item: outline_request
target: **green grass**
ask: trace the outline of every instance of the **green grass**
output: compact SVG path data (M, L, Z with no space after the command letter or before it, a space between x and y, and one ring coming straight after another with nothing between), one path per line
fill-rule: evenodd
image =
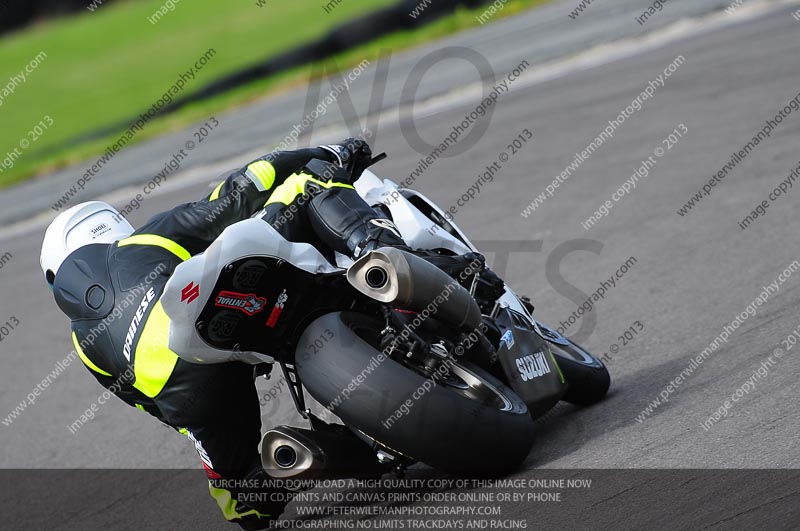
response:
M48 56L13 94L6 97L0 112L0 160L47 114L56 122L11 167L0 174L0 187L98 155L120 134L70 147L53 149L66 141L126 119L147 109L210 47L217 53L180 95L189 94L216 78L323 35L341 22L391 3L395 0L344 0L329 14L324 13L321 0L267 0L266 7L257 7L255 0L237 0L226 5L208 0L183 0L154 26L147 20L165 1L161 0L142 0L135 2L117 2L80 15L44 23L26 31L9 34L0 40L0 88L42 50ZM138 141L171 131L279 90L300 86L309 80L310 64L197 103L166 117L150 122L134 140ZM478 25L476 18L486 7L460 11L419 29L393 33L328 61L326 67L347 70L364 59L376 60L380 49L389 48L395 51ZM492 21L542 3L548 0L510 0Z

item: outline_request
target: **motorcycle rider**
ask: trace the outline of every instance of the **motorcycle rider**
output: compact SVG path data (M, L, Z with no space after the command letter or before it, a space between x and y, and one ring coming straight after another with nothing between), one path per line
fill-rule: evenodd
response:
M276 520L289 500L287 492L279 489L253 497L254 486L266 478L257 452L261 436L261 414L251 366L241 362L202 365L186 362L168 347L170 321L159 299L166 282L181 263L208 248L227 226L258 214L290 240L307 239L354 258L380 246L406 246L392 222L364 202L354 189L353 182L373 160L369 146L361 140L349 139L340 144L270 153L230 173L208 196L158 214L136 231L112 206L98 201L85 202L59 214L47 229L41 250L41 265L59 308L71 319L72 339L76 352L96 380L128 404L150 414L188 437L194 444L209 480L209 489L226 518L246 529L264 529ZM312 159L326 160L341 169L324 179L302 171ZM478 255L432 260L441 267L466 265ZM292 223L285 223L287 210L293 209Z

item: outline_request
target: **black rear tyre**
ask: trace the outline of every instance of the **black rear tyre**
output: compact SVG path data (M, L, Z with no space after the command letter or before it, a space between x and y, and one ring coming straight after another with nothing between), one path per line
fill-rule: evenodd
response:
M330 409L349 426L360 431L390 451L447 472L459 474L503 474L515 469L526 457L533 442L533 427L525 403L507 386L478 367L460 359L452 371L473 384L465 389L433 382L415 370L397 362L377 350L377 337L384 324L379 320L352 312L336 312L320 317L309 326L298 344L296 362L298 373L305 387L316 400ZM329 338L320 346L320 337Z

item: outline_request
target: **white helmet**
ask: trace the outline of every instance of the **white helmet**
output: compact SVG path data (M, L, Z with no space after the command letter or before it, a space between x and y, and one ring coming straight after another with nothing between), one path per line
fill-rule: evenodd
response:
M134 229L130 224L116 209L104 202L98 201L88 201L75 206L59 214L47 228L42 245L40 263L48 283L52 286L57 272L62 264L71 253L84 246L91 244L108 244L127 237L133 233Z

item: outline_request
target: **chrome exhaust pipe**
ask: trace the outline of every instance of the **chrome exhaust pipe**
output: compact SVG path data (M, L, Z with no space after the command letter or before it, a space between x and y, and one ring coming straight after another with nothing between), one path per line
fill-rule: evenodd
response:
M360 439L348 432L340 432L304 429L287 426L278 426L265 433L261 447L262 466L269 476L276 479L308 480L312 479L373 476L379 476L386 470L379 462L376 454Z
M376 300L401 308L419 312L426 310L445 322L463 330L473 330L481 324L481 311L471 294L452 278L434 265L417 256L395 248L384 247L370 252L356 261L348 270L347 278L351 285L362 293Z
M306 437L298 430L285 426L280 426L267 432L262 439L262 465L266 472L273 478L280 479L315 477L320 470L324 469L325 463L325 456L320 447Z

